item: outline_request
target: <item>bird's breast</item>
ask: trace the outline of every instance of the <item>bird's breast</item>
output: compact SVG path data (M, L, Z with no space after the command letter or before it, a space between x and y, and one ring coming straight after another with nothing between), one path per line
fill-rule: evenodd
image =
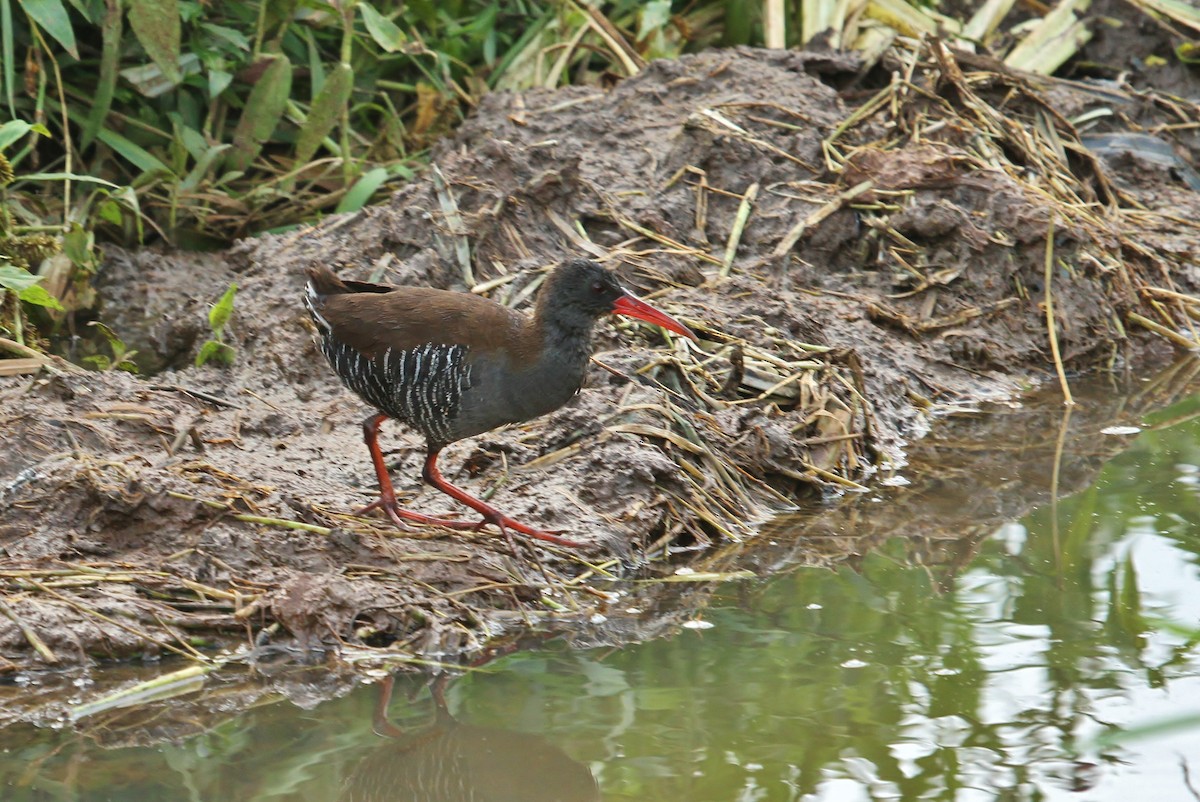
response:
M526 366L513 365L509 362L478 359L471 366L471 387L463 396L460 414L455 424L456 439L488 431L504 425L528 421L551 412L567 403L578 391L581 385L586 364L547 364L541 360Z

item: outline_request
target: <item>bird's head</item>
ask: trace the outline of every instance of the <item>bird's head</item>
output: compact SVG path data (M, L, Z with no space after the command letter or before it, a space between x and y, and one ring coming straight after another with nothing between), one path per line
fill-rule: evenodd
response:
M606 314L615 314L641 319L694 340L695 336L686 326L674 318L642 300L621 286L614 273L591 260L573 259L562 264L548 277L546 292L549 296L548 301L562 308L572 308L594 319Z

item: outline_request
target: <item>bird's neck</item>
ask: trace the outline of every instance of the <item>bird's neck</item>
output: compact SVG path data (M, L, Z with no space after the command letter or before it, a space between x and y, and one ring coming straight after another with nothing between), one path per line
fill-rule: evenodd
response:
M552 305L539 303L531 322L532 332L538 343L537 371L573 384L572 393L579 387L592 352L591 337L596 318Z
M519 420L529 419L559 408L573 397L582 385L591 353L591 331L595 320L564 313L545 304L539 304L533 317L529 319L520 338L524 345L523 351L529 356L520 369L509 374L506 384L506 395Z

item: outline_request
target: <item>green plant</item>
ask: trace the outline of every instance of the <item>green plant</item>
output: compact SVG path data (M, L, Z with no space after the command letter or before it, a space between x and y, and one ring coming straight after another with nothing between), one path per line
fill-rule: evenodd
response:
M37 168L133 189L125 207L107 204L95 220L105 235L129 242L143 233L121 214L135 198L159 234L181 245L218 244L247 233L289 225L332 210L365 203L387 184L376 177L381 169L387 179L408 178L430 144L453 127L488 87L522 88L549 82L600 80L607 73L624 74L635 60L677 55L692 43L717 41L726 3L610 2L591 9L570 0L453 0L368 1L278 0L217 4L177 0L0 0L3 103L14 118L45 120L46 134L22 152ZM25 189L50 205L55 194L31 184ZM70 180L57 201L69 206Z
M132 357L137 355L137 350L130 350L122 340L108 327L102 323L94 321L87 325L95 328L102 336L111 350L111 356L98 353L83 357L82 361L96 369L102 371L114 369L122 370L132 373L138 373L138 368Z
M41 284L41 278L31 272L30 268L60 250L59 239L43 231L15 225L6 203L0 203L0 328L12 334L18 344L24 345L25 313L22 303L61 311L62 305ZM11 142L19 127L10 122L0 127L0 192L14 180L14 169L2 150Z
M234 282L225 292L216 304L209 310L208 319L213 336L203 344L195 359L196 366L201 366L212 360L227 366L232 364L236 356L236 349L224 341L224 330L233 311L237 286Z
M0 254L0 290L13 292L20 301L54 309L61 309L59 302L40 285L40 277L32 274L26 267L14 262L9 254ZM9 243L0 243L0 248L9 248ZM26 243L24 247L36 247ZM48 247L53 247L52 240Z

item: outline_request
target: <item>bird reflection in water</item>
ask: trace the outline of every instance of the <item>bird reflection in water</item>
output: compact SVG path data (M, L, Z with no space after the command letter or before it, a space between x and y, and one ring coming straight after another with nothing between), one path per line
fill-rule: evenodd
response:
M444 679L436 680L432 688L436 712L433 722L415 730L404 730L388 721L387 712L394 686L393 676L382 682L374 716L374 731L387 740L360 762L346 779L340 802L382 802L386 800L433 802L550 802L598 801L601 795L590 769L541 736L496 728L475 726L457 721L448 710L444 696Z

